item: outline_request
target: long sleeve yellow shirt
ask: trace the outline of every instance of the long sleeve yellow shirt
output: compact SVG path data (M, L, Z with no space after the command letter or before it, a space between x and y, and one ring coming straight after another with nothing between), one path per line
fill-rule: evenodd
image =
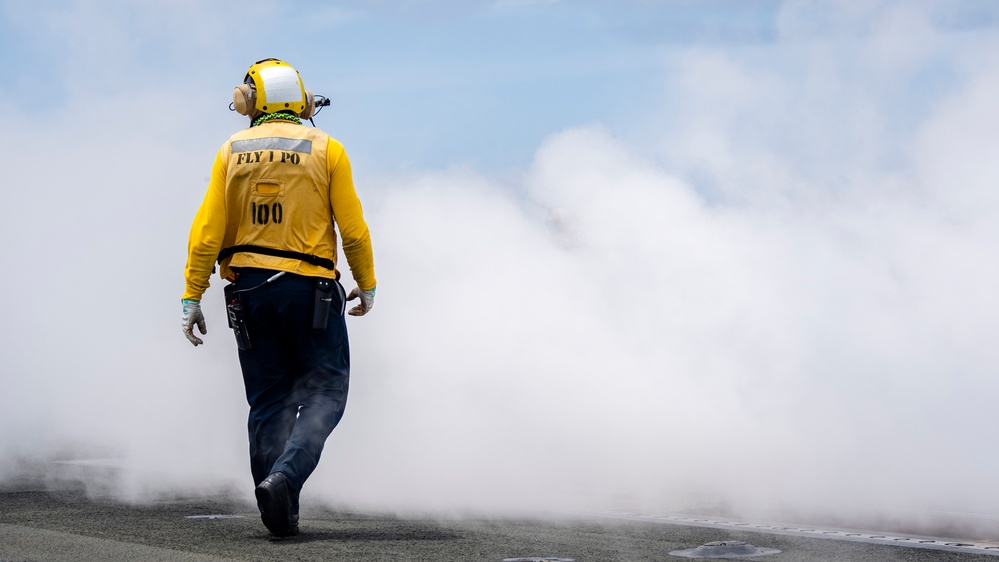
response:
M302 253L336 261L336 225L342 238L342 248L355 281L361 290L371 290L376 284L370 236L353 183L349 159L342 145L320 130L285 121L272 121L235 133L220 149L214 163L207 192L190 230L187 265L185 269L186 289L182 298L199 300L209 285L209 279L220 251L235 245L250 245ZM220 263L220 277L231 279L234 275L233 268L254 267L320 277L335 277L335 271L305 261L250 252L238 252Z

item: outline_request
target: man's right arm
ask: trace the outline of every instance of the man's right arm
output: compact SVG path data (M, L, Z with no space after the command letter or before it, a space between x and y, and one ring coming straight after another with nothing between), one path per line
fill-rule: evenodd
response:
M330 138L327 159L330 176L330 200L335 220L340 231L344 253L358 288L363 291L374 291L376 284L373 255L369 231L363 215L362 208L353 183L350 163L346 153L340 143Z

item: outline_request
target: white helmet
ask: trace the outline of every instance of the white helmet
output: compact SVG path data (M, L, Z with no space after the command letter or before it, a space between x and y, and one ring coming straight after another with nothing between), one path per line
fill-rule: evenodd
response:
M240 114L254 118L262 114L289 110L303 119L311 119L315 110L315 101L312 92L305 89L298 71L284 61L270 58L258 61L251 66L247 72L243 83L235 88L233 94L233 108Z

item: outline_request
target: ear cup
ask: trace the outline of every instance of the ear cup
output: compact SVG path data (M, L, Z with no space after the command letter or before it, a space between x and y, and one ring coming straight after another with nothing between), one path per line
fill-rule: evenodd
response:
M305 106L299 117L304 120L305 119L310 119L314 115L315 107L315 101L313 93L309 90L305 90Z
M248 84L240 84L233 90L233 106L237 113L244 115L250 115L254 110L254 105L253 92Z

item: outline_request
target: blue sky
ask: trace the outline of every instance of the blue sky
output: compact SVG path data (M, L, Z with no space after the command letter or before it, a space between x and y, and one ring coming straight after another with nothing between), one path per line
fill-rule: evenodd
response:
M839 37L846 54L851 39L869 34L872 21L896 4L874 3L862 10L825 3L799 5L793 27L780 28L780 16L792 10L777 0L570 2L547 1L471 2L421 1L325 3L301 2L292 10L275 11L264 3L249 3L239 12L210 3L40 2L28 8L8 1L0 33L0 51L17 54L0 90L8 108L30 104L55 120L85 93L111 97L143 95L151 87L169 87L201 95L197 106L174 93L167 105L135 119L138 126L151 128L164 111L226 115L209 101L225 105L229 88L254 59L280 56L299 68L309 88L332 97L334 105L317 123L342 139L358 158L380 172L467 165L486 170L524 169L545 136L572 126L599 123L622 135L639 134L652 113L668 114L682 103L674 84L678 56L698 50L722 53L770 69L783 64L785 73L796 71L783 46L820 37ZM959 33L996 25L998 8L985 0L919 4L940 29ZM946 89L949 69L925 60L898 106L919 112L920 89ZM93 74L83 69L105 60L108 67ZM224 125L216 133L224 139Z
M330 96L335 104L319 122L380 171L468 164L488 168L524 167L543 137L565 128L596 121L621 130L634 126L663 99L669 52L701 45L739 46L772 40L778 1L633 3L505 2L411 2L297 3L295 9L276 13L264 4L249 3L242 14L201 1L173 4L44 2L28 8L5 2L0 45L3 52L19 54L1 92L16 103L39 103L37 91L45 91L46 115L73 107L71 98L83 90L109 95L140 95L153 81L212 94L225 105L230 87L253 60L267 56L281 56L299 68L309 87ZM70 84L71 80L88 80L73 71L105 59L110 66L98 83ZM218 111L218 107L195 107L175 97L173 111ZM155 111L144 117L153 119L161 114Z

